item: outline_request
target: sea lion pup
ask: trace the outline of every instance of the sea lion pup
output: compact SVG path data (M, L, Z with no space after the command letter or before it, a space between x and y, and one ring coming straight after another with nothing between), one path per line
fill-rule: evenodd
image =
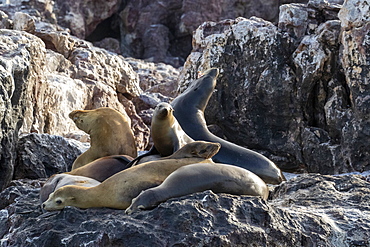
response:
M79 156L77 158L73 163L72 170L82 166L98 158L112 155L121 154L128 155L132 157L137 157L137 150L133 133L131 129L131 121L125 112L123 114L116 110L107 107L103 107L92 110L76 110L71 112L69 116L75 123L77 127L90 135L91 142L90 143L90 148Z
M236 166L225 164L217 164L204 163L200 164L192 164L179 168L168 176L161 185L141 192L137 197L133 199L131 205L124 211L129 214L141 210L154 208L160 203L169 199L207 190L211 190L215 193L225 193L237 195L242 195L261 196L265 201L268 197L269 191L267 186L263 180L253 173L245 169Z
M71 170L73 171L62 173L64 174L77 175L92 178L100 182L102 182L111 176L117 173L130 167L128 164L134 159L127 155L112 155L97 159L81 167Z
M100 182L94 179L86 177L62 173L63 174L55 174L50 177L45 183L41 189L40 192L40 202L42 203L46 201L51 193L60 188L67 185L76 185L86 187L92 187L100 184Z
M174 110L174 115L183 129L189 136L195 140L203 140L213 142L221 143L221 149L212 159L217 163L223 163L238 166L250 170L261 178L267 183L274 184L278 184L285 180L284 176L279 168L271 161L264 156L256 152L224 140L214 135L208 130L204 116L204 111L213 92L216 85L216 79L219 74L218 69L213 68L206 71L202 77L192 82L190 86L181 94L174 99L171 104Z
M183 130L173 115L173 109L171 105L165 102L160 102L156 107L154 111L151 123L151 136L154 144L152 148L146 153L142 155L137 157L131 164L132 165L139 164L143 158L152 155L156 155L158 154L163 157L168 156L172 154L178 150L186 144L195 141L187 135Z
M180 167L194 163L211 162L210 158L219 150L220 145L215 143L199 142L188 143L191 148L185 146L177 151L173 156L180 157L182 151L185 158L165 159L148 162L131 167L116 174L107 179L99 185L94 187L89 188L72 185L65 186L57 190L50 195L47 201L42 204L43 209L50 210L60 210L67 206L73 206L81 208L102 207L106 207L120 209L126 209L131 203L132 199L138 195L143 190L159 185L167 176ZM189 150L193 153L187 158Z

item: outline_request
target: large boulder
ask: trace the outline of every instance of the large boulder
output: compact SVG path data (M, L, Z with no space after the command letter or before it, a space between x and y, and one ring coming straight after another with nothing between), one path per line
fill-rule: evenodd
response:
M16 164L14 168L14 179L21 179L25 178L30 179L47 178L55 174L70 171L74 161L78 156L89 148L89 145L87 145L72 139L67 139L60 136L44 134L31 133L20 137L16 148L17 154Z
M342 6L324 1L309 1L308 5L298 4L282 5L278 27L267 21L257 18L246 19L240 18L218 22L205 22L195 31L193 41L193 51L188 58L180 75L180 91L185 90L191 81L198 77L198 73L211 67L218 67L221 73L218 79L216 88L205 112L207 124L218 124L227 139L238 144L254 149L266 155L286 171L304 171L331 174L352 171L369 170L370 145L367 141L369 134L369 93L367 79L369 65L367 43L360 40L368 40L369 26L364 24L368 18L368 12L360 10L362 5L368 8L367 1L349 1ZM360 12L356 21L346 14ZM336 17L340 9L341 21ZM355 25L346 22L351 19Z

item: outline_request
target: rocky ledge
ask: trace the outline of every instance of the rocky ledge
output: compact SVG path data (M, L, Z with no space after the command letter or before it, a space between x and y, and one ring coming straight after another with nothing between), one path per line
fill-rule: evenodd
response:
M131 215L126 215L124 211L104 208L83 210L68 206L62 211L43 213L39 205L39 190L43 180L18 180L0 194L1 207L0 220L7 223L0 226L1 246L166 246L336 246L370 246L370 183L361 175L327 176L316 174L307 174L298 176L272 189L268 201L253 197L216 194L208 191L170 200L149 211L144 211Z

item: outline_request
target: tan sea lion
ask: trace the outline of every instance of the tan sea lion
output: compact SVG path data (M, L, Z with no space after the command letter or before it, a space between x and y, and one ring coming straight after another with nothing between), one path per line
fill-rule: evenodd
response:
M116 174L107 179L96 187L88 188L73 185L65 186L57 190L50 195L48 200L41 205L45 210L60 210L66 206L73 206L81 208L102 207L107 207L119 209L126 209L131 203L132 199L138 195L143 190L159 185L170 174L177 169L183 166L195 163L208 162L213 162L209 159L218 152L220 145L215 143L203 142L191 142L173 154L174 159L164 159L148 162L135 166L131 167ZM182 152L185 158L179 158Z
M92 187L100 184L100 182L94 179L86 177L62 173L63 174L55 174L50 177L45 183L41 189L40 192L40 202L42 203L46 201L51 193L60 188L67 185L76 185L86 187Z
M168 156L172 154L188 143L193 142L193 139L191 138L184 132L174 116L173 115L173 109L171 105L167 103L163 102L157 105L154 111L151 124L151 134L153 141L155 147L161 156Z
M92 178L100 182L102 182L111 176L130 167L127 165L134 159L130 156L126 155L112 155L97 159L81 167L71 170L73 171L62 173L64 174L77 175Z
M145 161L146 162L147 156L157 155L153 157L155 158L159 157L158 154L163 157L168 156L172 154L178 150L186 144L195 141L191 138L184 132L174 116L173 115L173 109L171 105L165 102L160 102L156 107L154 111L151 123L151 135L154 145L149 152L139 156L131 162L131 165L139 164Z
M131 129L131 122L126 113L121 113L111 108L105 107L94 109L95 110L76 110L71 112L69 116L75 123L78 128L89 134L91 140L89 149L78 157L73 163L72 170L82 166L92 161L105 156L120 154L128 155L132 157L138 156L133 133Z
M141 210L154 208L160 203L169 199L207 190L211 190L216 193L225 193L237 195L242 195L261 196L265 201L268 197L269 191L267 186L263 180L253 173L245 169L232 165L213 163L204 163L200 164L192 164L179 168L168 176L161 185L141 192L137 197L133 199L132 204L124 211L129 214Z

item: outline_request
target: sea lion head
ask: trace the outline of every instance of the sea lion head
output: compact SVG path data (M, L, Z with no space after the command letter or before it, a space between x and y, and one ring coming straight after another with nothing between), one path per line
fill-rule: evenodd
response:
M100 130L111 129L115 129L120 126L121 126L123 122L127 122L127 123L131 124L129 117L124 115L118 111L112 108L106 107L96 108L98 109L88 110L75 110L69 113L69 118L73 120L77 127L82 130L91 135L92 130L95 129L95 132Z
M93 122L95 121L97 116L94 116L93 111L95 110L75 110L69 113L69 118L73 120L77 127L82 130L89 134L91 129L92 123Z
M208 159L212 157L220 150L221 146L219 143L208 142L204 141L194 141L190 143L188 143L171 155L164 158L165 159L186 158L201 158Z
M137 197L132 200L131 204L125 211L126 214L131 214L135 212L137 212L141 210L148 210L156 207L157 205L158 200L156 197L156 193L150 189L148 189L146 190L141 192Z
M153 118L155 118L161 120L168 118L169 116L173 116L173 108L170 104L165 102L160 102L156 107L153 114Z
M184 104L183 100L186 99L187 104L191 103L193 105L198 109L204 112L210 98L211 97L216 85L216 80L219 74L219 70L216 68L212 68L205 71L201 77L193 81L185 91L180 95L173 100L172 105L180 104Z
M73 185L68 185L63 187L62 187L57 190L49 195L49 198L43 203L42 204L42 208L49 211L60 210L61 210L66 206L72 206L76 203L76 199L73 195L73 187L77 187Z

